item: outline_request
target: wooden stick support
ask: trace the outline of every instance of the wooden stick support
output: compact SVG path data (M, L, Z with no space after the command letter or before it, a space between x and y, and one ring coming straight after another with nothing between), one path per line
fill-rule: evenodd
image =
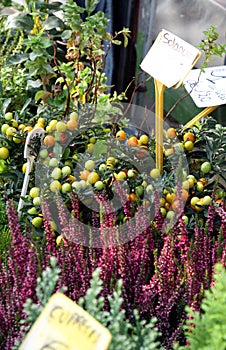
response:
M194 124L200 120L202 118L207 116L208 115L218 107L219 106L213 106L211 107L207 107L202 111L198 114L196 116L183 126L182 131L183 131L190 128L194 126Z
M162 173L163 167L163 111L164 95L164 91L166 87L166 86L159 81L155 79L154 78L155 90L155 127L156 147L156 168L158 168L160 172L161 173Z

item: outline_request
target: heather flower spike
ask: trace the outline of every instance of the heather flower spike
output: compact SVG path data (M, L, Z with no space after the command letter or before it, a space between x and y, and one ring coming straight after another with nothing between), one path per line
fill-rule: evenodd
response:
M23 209L24 202L23 198L26 194L30 176L35 158L37 154L37 150L36 149L37 143L39 143L39 146L44 137L44 129L40 128L35 128L28 133L24 149L24 158L27 159L27 166L26 170L23 184L20 198L18 208L18 214L20 218L21 212L22 207Z

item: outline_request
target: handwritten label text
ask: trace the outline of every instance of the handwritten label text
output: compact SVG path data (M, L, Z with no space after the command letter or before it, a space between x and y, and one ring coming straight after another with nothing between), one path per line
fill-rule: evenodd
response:
M201 108L204 107L209 107L221 105L226 103L226 66L220 66L218 67L214 67L206 68L203 73L199 69L195 69L191 71L184 82L186 90L187 90L197 106Z
M159 34L151 48L140 65L143 70L152 76L163 84L167 87L178 87L182 82L188 73L192 68L200 56L201 54L199 50L177 36L170 32L163 29Z
M55 293L50 299L43 311L34 324L19 349L20 350L102 350L107 350L111 340L111 335L109 331L84 310L64 295L60 293Z
M165 32L162 37L162 43L167 45L178 53L182 55L183 57L187 57L189 58L193 57L193 53L188 47L187 42L185 46L182 41L183 40L178 40L175 35L170 34L172 33L166 32Z

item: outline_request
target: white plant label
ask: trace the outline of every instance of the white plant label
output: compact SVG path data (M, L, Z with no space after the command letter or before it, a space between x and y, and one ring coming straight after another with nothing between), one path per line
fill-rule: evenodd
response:
M143 60L140 66L143 70L159 81L167 87L176 87L180 86L186 76L195 64L201 55L201 52L196 48L182 39L172 33L168 31L163 29L159 34L151 48Z
M57 293L52 295L44 309L35 322L19 348L19 350L86 350L107 350L110 344L112 336L108 329L104 327L94 318L82 308L76 304L70 299L61 293Z
M201 72L200 69L195 69L190 72L184 82L186 90L189 92L191 97L197 106L201 108L205 107L209 107L221 105L226 104L226 66L219 66L217 67L213 67L205 68L204 72Z

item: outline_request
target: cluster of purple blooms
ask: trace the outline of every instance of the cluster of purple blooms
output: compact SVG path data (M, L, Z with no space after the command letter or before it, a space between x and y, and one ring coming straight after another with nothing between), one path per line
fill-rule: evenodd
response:
M204 293L213 283L213 272L215 263L219 261L226 267L226 209L223 203L218 207L210 204L205 224L200 226L197 221L192 235L189 231L181 216L175 225L166 233L161 232L163 221L157 209L155 219L148 227L144 224L144 230L127 242L118 245L114 244L106 246L99 236L99 242L103 242L102 246L85 246L80 243L81 232L77 232L73 219L79 218L79 202L75 195L72 199L72 213L70 223L65 212L65 208L59 200L58 207L59 219L64 232L60 232L64 238L58 246L51 225L51 215L48 203L43 203L44 227L44 237L41 243L35 243L30 233L21 228L12 200L7 203L7 214L9 227L11 235L11 243L7 254L7 258L1 257L0 264L0 347L6 350L11 350L16 339L20 338L20 320L24 318L23 309L24 302L29 298L37 302L35 291L37 278L42 270L48 266L50 256L56 256L61 272L56 290L63 286L67 287L67 295L76 302L79 298L85 294L90 285L91 276L96 267L101 267L101 277L104 287L102 293L105 298L105 308L108 308L107 296L111 295L118 279L123 279L123 306L129 319L133 322L133 312L134 308L138 309L142 318L149 320L154 316L158 318L157 325L162 335L162 345L169 350L176 340L185 345L186 341L182 327L186 318L185 306L189 305L193 310L199 310ZM105 234L107 228L114 228L114 214L109 209L103 198L98 198L102 203L103 214L101 224L97 223L94 217L92 226L99 226L100 236ZM142 222L146 220L145 210L140 212L136 228L142 228ZM128 234L134 231L128 220L127 228ZM124 208L128 216L128 207ZM218 225L216 230L216 221Z

